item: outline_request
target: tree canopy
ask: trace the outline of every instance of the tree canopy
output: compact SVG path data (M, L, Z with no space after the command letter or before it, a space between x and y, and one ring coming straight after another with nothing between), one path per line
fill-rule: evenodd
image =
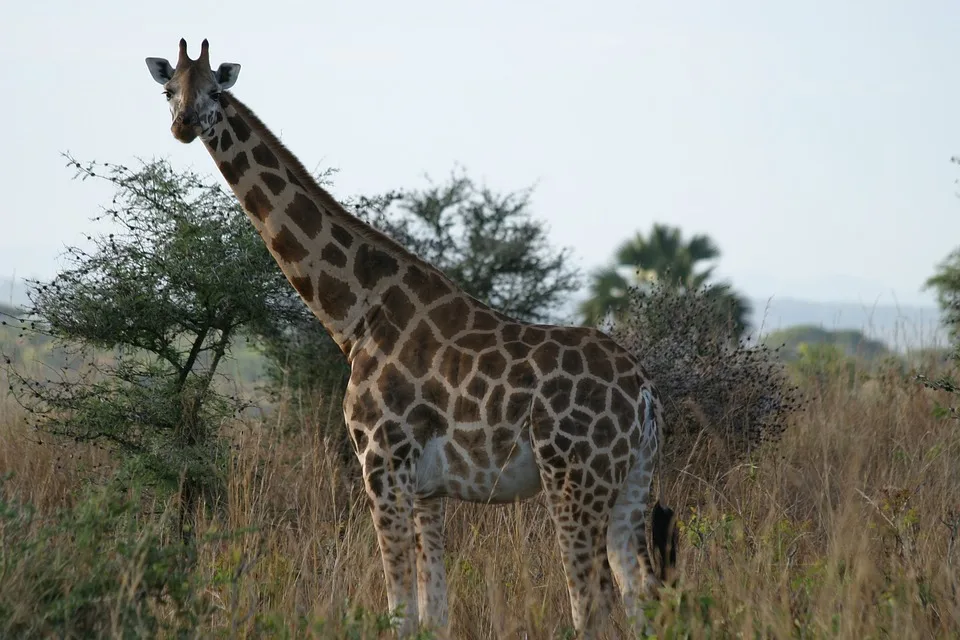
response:
M746 299L735 293L727 283L710 283L715 266L703 264L720 257L720 250L707 235L698 234L684 240L680 228L655 223L647 236L639 232L617 248L613 263L592 274L588 299L581 304L580 311L583 321L588 324L598 324L609 314L620 317L630 306L629 290L631 286L644 287L656 283L682 291L696 291L702 289L712 302L717 317L733 325L736 335L742 335L747 330L750 307ZM629 270L631 275L624 275Z
M232 196L190 172L177 172L165 161L148 162L135 169L109 164L81 164L70 158L80 177L105 179L116 189L113 201L95 220L110 225L111 231L88 236L93 249L67 248L64 268L49 282L31 282L25 327L54 339L70 352L88 354L86 367L34 380L8 367L9 375L18 388L20 398L42 430L77 440L103 443L120 452L131 477L173 490L179 485L184 518L203 492L216 486L222 462L216 435L219 421L242 407L240 401L218 392L213 383L218 370L232 343L246 334L290 322L304 305L290 293L290 286Z

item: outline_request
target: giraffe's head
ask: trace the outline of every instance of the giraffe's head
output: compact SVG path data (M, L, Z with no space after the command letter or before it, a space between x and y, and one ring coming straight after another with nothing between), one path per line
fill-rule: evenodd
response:
M203 40L199 57L195 61L188 58L186 41L181 39L179 45L179 58L174 69L165 58L146 57L146 63L153 78L164 87L164 95L168 102L173 120L171 129L175 138L184 143L190 143L199 135L208 130L214 125L222 111L220 96L221 91L228 89L236 82L240 68L239 64L221 63L215 73L210 67L208 40Z

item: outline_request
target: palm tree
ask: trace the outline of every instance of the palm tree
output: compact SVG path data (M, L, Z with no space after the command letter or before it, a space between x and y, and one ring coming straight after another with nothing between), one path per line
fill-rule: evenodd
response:
M688 291L695 291L707 284L713 273L714 265L699 269L700 264L719 257L721 251L707 235L697 234L685 242L679 228L655 223L648 237L638 232L635 237L624 242L616 251L614 264L593 272L590 287L590 297L580 305L580 312L586 324L596 325L609 313L616 316L624 312L629 306L628 288L656 282ZM709 294L717 300L718 312L726 316L734 325L737 335L742 335L748 325L747 318L751 310L747 301L735 293L728 284L721 283L710 286ZM625 268L633 270L632 278L623 275Z

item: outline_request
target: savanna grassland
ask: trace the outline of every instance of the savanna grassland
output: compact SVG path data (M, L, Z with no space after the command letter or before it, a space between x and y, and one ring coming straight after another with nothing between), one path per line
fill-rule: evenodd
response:
M8 396L0 402L0 588L0 637L105 637L346 638L377 637L389 624L379 551L356 475L357 463L341 458L331 428L338 418L302 399L290 399L265 418L226 422L221 427L230 447L222 502L203 508L192 554L169 553L171 503L154 499L148 486L137 495L109 492L113 457L93 445L58 441L30 430L20 407ZM662 637L827 638L960 638L960 425L939 406L951 403L947 393L927 389L901 368L879 366L865 372L803 377L806 408L795 416L779 442L755 452L751 459L727 463L709 431L703 431L693 457L666 461L666 496L681 518L680 584L648 609ZM446 524L452 629L455 638L557 638L569 633L569 608L552 525L540 500L496 508L448 501ZM288 413L299 415L292 429Z

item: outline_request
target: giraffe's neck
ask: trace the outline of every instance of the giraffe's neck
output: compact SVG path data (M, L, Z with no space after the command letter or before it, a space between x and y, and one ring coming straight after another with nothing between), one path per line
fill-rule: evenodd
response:
M224 92L221 98L224 116L204 137L204 143L224 177L289 281L349 358L351 349L369 329L370 317L386 305L387 292L408 273L408 268L435 271L391 239L347 212L331 195L321 188L291 152L273 135L256 115L231 94Z

